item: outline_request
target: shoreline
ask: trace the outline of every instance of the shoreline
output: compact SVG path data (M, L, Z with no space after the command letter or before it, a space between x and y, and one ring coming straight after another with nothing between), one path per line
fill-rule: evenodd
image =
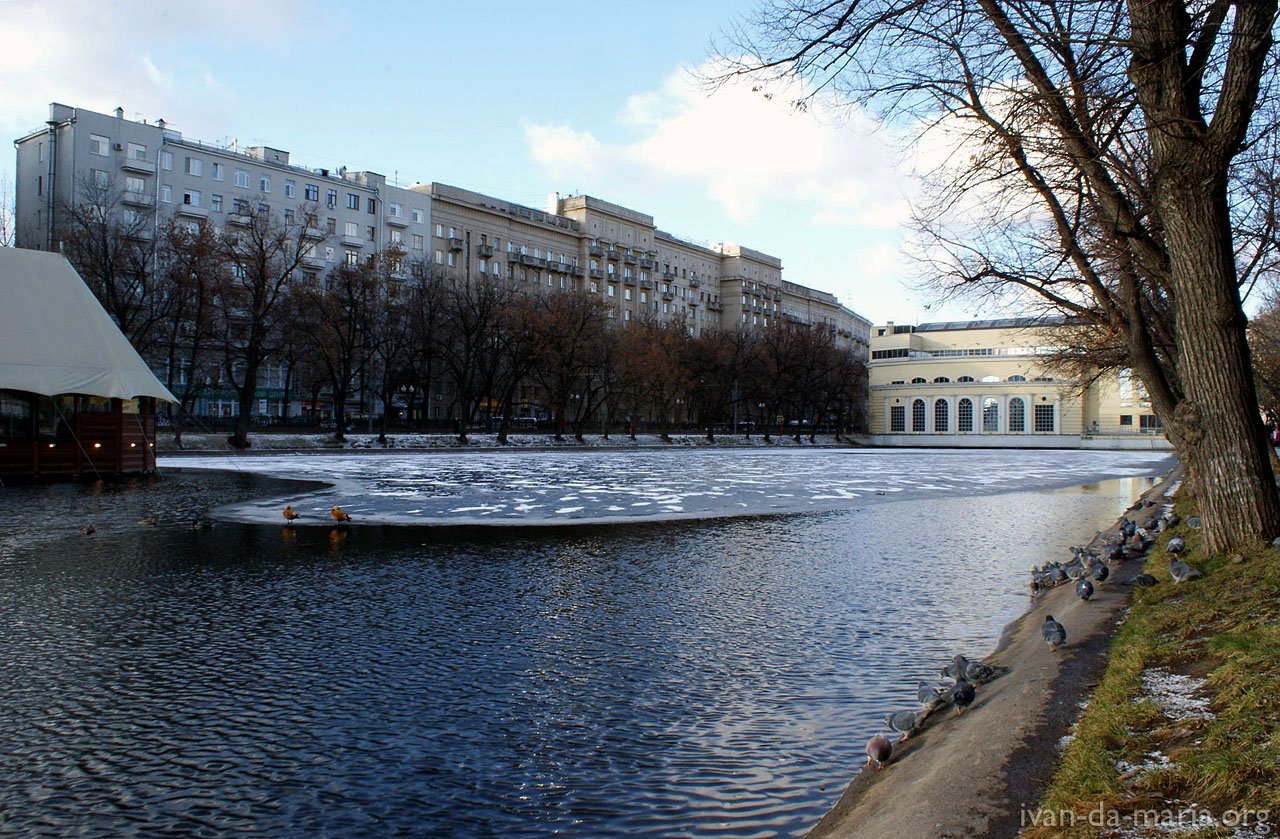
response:
M1060 744L1080 714L1107 661L1107 653L1133 589L1119 585L1142 572L1143 560L1133 559L1112 567L1112 575L1087 604L1077 600L1072 585L1061 585L1044 593L1004 629L994 650L981 661L1010 669L1003 676L978 688L978 699L964 716L931 715L900 751L896 742L893 758L880 773L859 769L831 809L806 835L811 838L893 836L903 839L956 839L975 836L1014 837L1023 825L1022 813L1036 811L1061 754ZM1136 500L1102 536L1115 532L1122 521L1163 502L1165 494L1178 479L1181 470L1175 467ZM1068 645L1055 653L1048 652L1040 636L1040 625L1046 614L1054 614L1068 629Z

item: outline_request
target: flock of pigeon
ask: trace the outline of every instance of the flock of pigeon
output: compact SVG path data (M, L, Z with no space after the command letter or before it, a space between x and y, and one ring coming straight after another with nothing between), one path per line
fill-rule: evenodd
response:
M1033 601L1042 591L1073 582L1076 594L1083 603L1092 599L1097 586L1111 579L1111 564L1144 557L1154 542L1155 535L1177 525L1181 519L1167 507L1162 515L1150 518L1141 526L1127 516L1115 533L1097 540L1101 549L1071 547L1072 558L1065 562L1052 561L1031 569L1031 594ZM894 712L886 716L887 727L902 734L898 742L905 742L933 712L948 705L954 706L959 717L976 699L975 687L1001 675L1007 670L957 655L940 671L942 676L951 680L951 685L933 685L920 680L917 693L920 709ZM1170 577L1176 584L1201 576L1201 572L1177 557L1187 549L1182 537L1171 537L1167 543ZM893 757L894 743L883 733L872 737L866 744L867 766L878 770ZM1066 628L1051 615L1047 615L1041 629L1043 639L1051 652L1067 643ZM1123 585L1152 586L1159 581L1148 574L1142 574L1125 581ZM1188 517L1187 525L1198 530L1198 517ZM1155 502L1145 501L1139 508L1152 506Z

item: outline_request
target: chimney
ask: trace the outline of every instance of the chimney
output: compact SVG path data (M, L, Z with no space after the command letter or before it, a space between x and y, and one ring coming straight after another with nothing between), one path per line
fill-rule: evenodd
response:
M163 131L166 127L166 123L163 118L159 118L156 122L157 126Z
M124 109L119 106L115 110L115 115L117 119L124 119Z

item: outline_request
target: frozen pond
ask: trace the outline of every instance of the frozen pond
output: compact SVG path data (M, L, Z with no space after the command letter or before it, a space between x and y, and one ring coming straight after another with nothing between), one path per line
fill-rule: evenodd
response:
M644 519L684 519L843 509L904 497L918 499L1080 485L1103 478L1150 474L1171 460L1166 454L1062 451L1023 452L931 450L782 450L766 451L563 451L213 457L162 458L161 467L229 469L287 477L312 476L335 484L332 492L295 501L291 506L306 517L300 523L327 523L330 506L338 503L359 523L410 524L579 524ZM282 505L273 499L221 509L218 516L248 522L279 522Z
M1025 570L1110 524L1170 461L1146 453L686 452L237 458L234 466L300 477L317 473L338 484L313 495L263 475L191 471L125 486L67 485L0 490L0 778L0 831L17 835L510 836L772 836L802 834L835 802L886 712L913 706L916 678L931 676L955 651L982 656L1026 604ZM370 519L440 522L462 507L546 503L553 528L281 527L278 501L232 505L247 520L261 514L270 525L220 521L212 530L193 530L189 522L214 507L255 498L301 498L316 516L337 500ZM628 498L662 509L613 526L580 526L567 506L593 521ZM741 503L732 518L655 521Z

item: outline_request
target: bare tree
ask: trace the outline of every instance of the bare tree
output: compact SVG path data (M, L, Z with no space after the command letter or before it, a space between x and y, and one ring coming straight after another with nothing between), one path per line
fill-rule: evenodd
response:
M513 294L511 287L498 278L486 276L469 280L453 274L443 280L439 322L436 331L435 353L455 390L458 410L457 429L459 442L466 444L468 425L476 415L481 401L490 397L489 390L497 357L492 339L492 334Z
M14 186L7 174L0 177L0 247L14 247L16 235L14 211L15 197Z
M1269 169L1263 151L1276 123L1272 109L1258 114L1259 90L1276 82L1276 2L1073 2L949 2L778 0L767 5L753 28L740 33L753 58L739 62L734 73L803 76L818 90L832 88L944 137L955 154L939 171L917 221L939 273L955 287L1002 295L1029 294L1096 330L1101 346L1121 347L1123 362L1141 378L1183 464L1203 516L1208 549L1224 551L1280 533L1280 510L1252 377L1240 288L1271 263L1276 241L1267 215L1247 208L1245 177Z
M333 402L336 441L345 441L346 421L346 404L360 375L371 356L371 323L379 292L376 262L369 261L357 266L343 264L329 272L322 284L298 286L296 328L301 327L307 337L307 348L318 369L323 371Z
M237 394L238 410L236 426L228 441L235 448L247 448L250 444L248 435L258 391L260 370L278 340L283 323L289 314L282 305L291 283L302 278L304 261L313 254L314 242L306 231L316 229L315 216L306 209L288 219L274 216L265 204L253 205L242 199L237 203L222 241L222 252L228 266L228 277L216 296L225 360L225 377Z

